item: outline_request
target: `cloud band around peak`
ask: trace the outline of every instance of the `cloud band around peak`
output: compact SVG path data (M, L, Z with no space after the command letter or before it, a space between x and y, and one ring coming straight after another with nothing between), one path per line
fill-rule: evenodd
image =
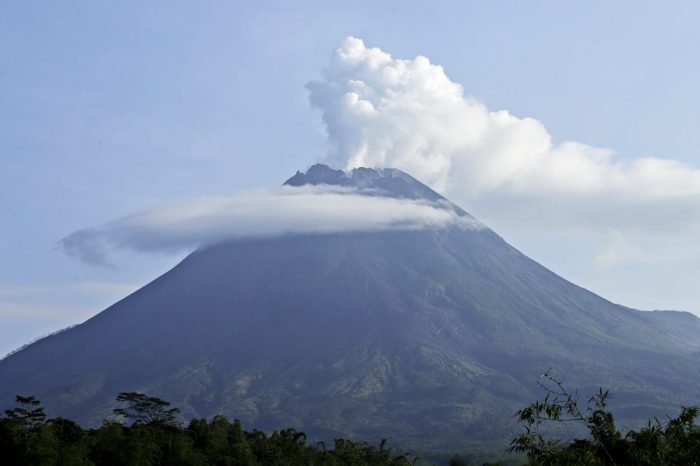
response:
M174 252L193 249L233 239L253 237L271 237L289 234L318 234L373 231L430 229L458 226L466 228L482 228L481 224L469 217L460 215L446 206L426 201L367 195L352 190L322 186L286 187L275 190L246 192L234 196L202 198L130 215L99 227L79 230L62 239L60 243L66 253L89 264L109 265L109 251L122 250L153 252Z

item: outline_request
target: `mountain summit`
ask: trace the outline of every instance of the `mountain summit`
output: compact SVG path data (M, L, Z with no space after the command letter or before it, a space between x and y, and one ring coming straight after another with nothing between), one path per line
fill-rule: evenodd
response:
M299 171L283 185L295 187L324 185L348 188L368 196L379 196L415 200L422 200L438 204L455 212L461 216L474 218L461 208L416 179L399 169L377 169L364 167L356 168L350 171L345 171L331 168L323 164L315 164L304 173Z
M51 416L62 415L92 425L108 415L117 392L139 391L171 401L188 418L223 414L264 430L294 426L317 438L349 436L371 439L387 437L412 448L456 448L472 442L506 441L514 411L539 396L535 378L549 367L584 394L598 384L612 389L619 418L629 423L673 412L682 404L696 404L700 380L697 358L700 348L700 323L690 314L636 311L610 302L563 279L519 252L490 229L447 228L403 231L293 235L231 241L195 251L167 273L82 324L39 341L0 361L0 402L9 405L16 394L35 395L45 403ZM362 193L449 203L443 197L400 170L359 168L347 173L318 164L284 183L291 186L326 184L351 188Z
M399 169L376 169L363 167L354 169L348 172L331 168L322 164L317 164L310 167L306 173L298 172L284 183L284 185L297 187L307 185L326 185L346 187L364 191L367 193L392 197L411 199L422 199L432 201L447 201L444 197L409 175Z

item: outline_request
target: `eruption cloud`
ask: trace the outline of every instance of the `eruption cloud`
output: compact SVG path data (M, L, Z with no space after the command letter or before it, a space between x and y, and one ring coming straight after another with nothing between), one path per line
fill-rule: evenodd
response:
M320 80L307 83L311 105L321 111L328 138L327 162L348 170L359 166L400 168L476 213L496 211L517 221L535 216L549 227L595 227L673 231L683 227L700 232L700 170L671 159L644 157L629 161L617 161L613 150L570 141L555 143L543 124L532 118L519 118L504 110L492 111L477 99L465 95L461 85L450 80L441 66L432 64L427 57L419 56L412 60L398 59L379 49L367 47L359 38L348 37L334 53Z

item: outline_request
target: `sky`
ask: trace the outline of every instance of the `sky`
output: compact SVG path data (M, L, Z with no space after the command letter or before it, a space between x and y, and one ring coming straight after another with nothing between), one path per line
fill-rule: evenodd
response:
M397 166L435 187L526 254L566 278L613 301L641 309L676 309L700 313L700 244L699 179L700 63L700 32L695 23L700 7L696 2L558 2L554 1L364 2L65 2L1 2L0 7L0 355L50 332L85 320L171 268L187 254L187 247L121 247L112 243L109 260L87 260L69 251L64 240L81 231L115 231L132 221L183 208L242 205L241 199L268 201L285 179L321 160L343 169L364 164ZM225 217L215 211L216 228L226 228ZM151 241L160 246L172 240L159 233Z

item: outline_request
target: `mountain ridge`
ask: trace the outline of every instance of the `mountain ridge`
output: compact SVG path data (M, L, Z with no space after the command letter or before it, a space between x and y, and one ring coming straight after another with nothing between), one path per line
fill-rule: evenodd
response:
M33 394L45 402L50 413L96 424L108 413L119 391L142 391L171 401L188 418L222 413L264 429L296 426L318 439L342 435L374 440L385 436L413 448L453 448L473 442L502 442L513 428L512 412L538 397L536 377L551 366L582 393L599 384L615 392L622 422L635 423L671 412L682 404L695 404L700 375L696 356L700 343L692 327L700 321L681 314L647 314L612 303L568 281L522 254L490 229L447 228L435 230L290 235L273 238L250 238L217 244L195 251L171 270L84 323L37 342L0 361L0 399L9 403L15 394ZM368 191L373 195L418 196L433 193L440 198L412 197L445 204L444 198L408 175L395 171L365 169L348 173L318 166L289 179L287 185L332 184Z

